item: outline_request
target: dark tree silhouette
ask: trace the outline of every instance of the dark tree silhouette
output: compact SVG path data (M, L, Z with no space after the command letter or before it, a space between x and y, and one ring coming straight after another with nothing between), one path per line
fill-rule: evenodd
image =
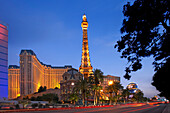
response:
M124 35L120 39L115 46L115 47L119 50L117 51L122 53L121 58L126 58L130 64L125 69L126 73L124 77L129 80L131 76L129 75L132 71L136 71L142 68L141 60L145 57L153 56L154 60L153 64L155 68L155 71L159 69L161 65L165 63L170 55L170 50L168 45L170 44L170 0L135 0L133 4L127 3L123 8L123 12L124 16L123 25L121 29L121 33Z
M83 104L85 107L85 101L86 93L89 88L90 84L89 84L87 79L85 78L83 79L81 79L75 84L74 91L75 92L77 93L81 91L82 99Z
M94 105L98 104L98 99L99 101L98 96L99 94L101 89L103 88L98 84L103 83L103 77L104 79L103 72L99 69L94 69L94 74L93 72L94 76L92 76L92 78L94 82L92 89L94 90Z
M142 91L137 91L139 92L135 93L133 98L138 102L143 101L143 100L144 96L143 98L144 94Z
M159 70L156 70L158 71L154 74L153 79L152 85L155 86L158 91L160 91L160 94L158 95L166 97L169 101L170 99L170 87L169 89L170 84L169 80L170 76L170 58L168 58L166 63L164 64L163 65Z
M46 91L47 87L46 86L42 87L44 86L40 86L38 90L38 93L45 91Z
M38 92L43 92L44 90L43 86L40 86L38 90Z

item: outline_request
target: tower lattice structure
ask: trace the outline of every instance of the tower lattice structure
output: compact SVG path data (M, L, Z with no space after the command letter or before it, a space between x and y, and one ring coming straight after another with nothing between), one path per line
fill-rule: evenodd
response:
M80 65L79 70L84 76L84 78L86 78L93 74L93 70L92 72L93 67L91 65L89 53L88 40L87 32L88 24L87 19L85 13L83 16L83 20L81 24L81 25L83 32L83 36L82 51L81 66Z

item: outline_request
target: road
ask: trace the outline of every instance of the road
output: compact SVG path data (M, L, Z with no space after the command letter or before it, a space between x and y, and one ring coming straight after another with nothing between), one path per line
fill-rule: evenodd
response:
M135 105L119 105L112 107L107 107L93 108L77 109L73 109L59 110L43 111L38 111L26 112L22 112L25 113L170 113L170 104L162 104L150 105L146 104L148 105L142 105L139 104ZM20 113L22 113L21 111Z

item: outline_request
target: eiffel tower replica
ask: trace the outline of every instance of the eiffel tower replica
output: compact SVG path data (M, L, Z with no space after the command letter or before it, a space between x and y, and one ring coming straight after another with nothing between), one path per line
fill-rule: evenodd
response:
M89 53L88 40L87 32L88 24L87 19L85 13L83 16L83 20L81 24L81 25L83 32L83 38L82 47L82 51L81 66L79 68L79 72L81 72L84 76L84 78L88 78L89 76L93 75L93 70L92 72L93 67L91 65Z

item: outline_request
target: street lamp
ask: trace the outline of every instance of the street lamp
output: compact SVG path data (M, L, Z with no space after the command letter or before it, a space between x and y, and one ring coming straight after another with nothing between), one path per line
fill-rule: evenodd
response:
M74 83L74 82L72 82L71 84L73 87Z
M112 85L113 83L113 81L109 81L108 84L108 85Z

